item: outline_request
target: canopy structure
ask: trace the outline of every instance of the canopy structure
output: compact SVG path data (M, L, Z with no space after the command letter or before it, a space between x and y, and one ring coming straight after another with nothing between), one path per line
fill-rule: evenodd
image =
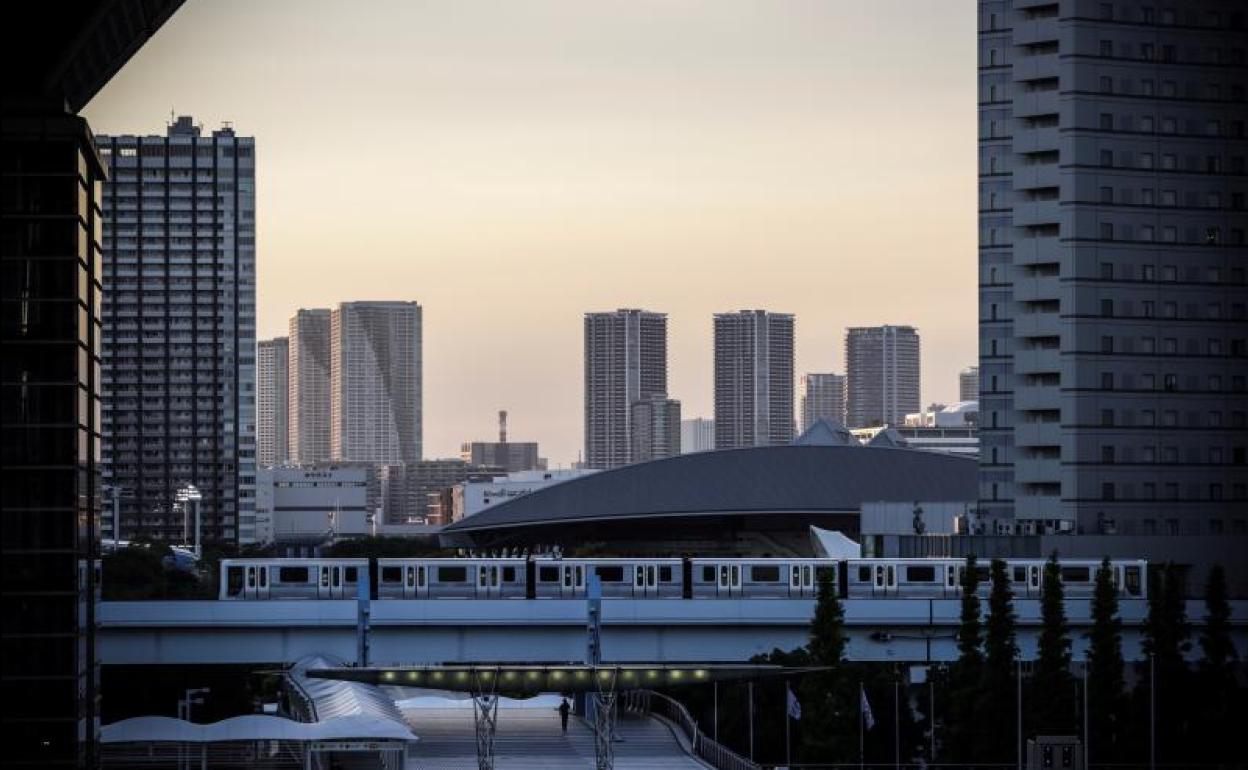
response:
M226 719L215 723L199 724L164 716L147 716L131 718L103 726L101 732L102 743L206 743L271 740L311 742L316 741L417 741L409 729L385 720L378 720L362 714L336 717L324 721L307 723L270 715L251 714Z

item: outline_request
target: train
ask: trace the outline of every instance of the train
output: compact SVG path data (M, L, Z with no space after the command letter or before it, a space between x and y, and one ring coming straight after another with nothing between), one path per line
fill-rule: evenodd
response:
M354 599L363 579L367 578L372 600L496 599L585 599L591 574L598 578L603 599L815 598L824 575L830 575L839 598L951 599L960 597L965 560L953 558L870 558L844 559L787 557L579 558L532 556L524 557L362 558L274 558L221 560L219 600ZM1067 598L1091 598L1101 563L1095 559L1060 559L1058 568ZM1016 599L1040 599L1045 559L1005 559L1006 569ZM1120 598L1146 599L1146 560L1110 560L1110 567ZM980 597L988 597L988 563L978 563Z

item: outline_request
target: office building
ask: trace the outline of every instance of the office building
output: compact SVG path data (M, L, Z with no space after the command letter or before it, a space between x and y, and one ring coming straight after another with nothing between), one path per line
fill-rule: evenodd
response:
M289 386L288 370L289 358L289 337L280 337L260 341L257 350L257 384L256 389L257 409L257 462L261 467L285 464L289 459L289 441L288 408Z
M802 376L799 387L801 416L801 428L803 432L820 420L827 420L834 425L845 426L845 377L830 373L809 373Z
M292 463L304 465L326 462L330 457L330 362L331 310L321 309L300 309L289 321L288 404L288 453Z
M491 506L567 480L597 472L592 469L558 469L554 470L533 470L514 472L484 480L465 481L452 486L452 514L446 524L473 515Z
M643 462L675 455L681 453L681 431L680 402L673 399L654 398L635 402L632 406L630 418L632 422L630 430L632 443L631 458L632 462Z
M332 311L330 337L330 452L333 460L385 464L415 463L422 458L422 396L421 307L415 302L364 301L342 303Z
M632 405L640 401L667 397L667 319L665 314L635 309L621 309L616 311L587 313L584 319L585 467L600 469L614 468L632 462L631 415Z
M959 401L977 401L979 397L979 366L969 366L961 371L958 378L959 392Z
M369 467L353 465L340 466L332 463L308 467L264 467L258 475L258 507L259 511L256 542L316 546L338 538L366 536L372 533L372 509L369 504Z
M919 411L921 407L920 384L920 338L914 327L885 325L874 327L854 327L846 330L846 421L849 428L902 425L905 414Z
M718 313L714 317L714 397L716 449L788 444L795 436L794 409L794 315L760 310L743 310L737 313Z
M487 481L504 473L500 468L475 467L458 458L429 460L404 464L377 466L385 524L391 525L414 524L449 524L449 511L443 512L440 498L445 490L467 481ZM445 516L445 521L431 517L431 511Z
M685 419L681 420L681 453L685 454L695 452L713 450L715 446L714 419L698 418Z
M1170 535L1231 532L1244 526L1248 504L1248 347L1245 249L1248 139L1245 135L1245 53L1248 43L1242 8L1233 2L1195 2L1015 3L979 2L979 308L981 393L981 514L1016 521L1033 531Z
M205 135L189 116L180 116L160 135L97 136L97 143L109 176L103 187L104 310L103 315L103 454L105 483L127 491L121 498L117 537L127 539L140 535L178 541L184 533L178 492L192 485L199 490L204 540L232 541L254 529L255 443L255 142L226 126Z
M499 418L499 440L495 442L466 442L461 445L461 459L473 466L501 467L508 472L537 470L546 468L546 459L539 457L539 448L537 442L513 442L508 440L507 425L507 410L500 410L498 414Z

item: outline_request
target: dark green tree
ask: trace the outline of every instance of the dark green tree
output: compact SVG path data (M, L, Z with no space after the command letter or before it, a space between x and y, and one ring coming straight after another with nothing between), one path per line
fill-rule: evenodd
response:
M1173 564L1168 563L1159 570L1151 572L1148 605L1148 616L1144 625L1142 647L1146 657L1142 663L1137 691L1137 712L1147 713L1149 701L1155 698L1157 756L1159 761L1187 761L1191 756L1185 753L1185 741L1188 736L1191 713L1189 697L1189 670L1184 656L1190 649L1190 631L1185 610L1183 573ZM1155 682L1156 692L1151 691L1149 682Z
M977 716L974 704L977 702L983 663L981 616L981 604L978 594L980 578L976 558L973 554L966 557L960 580L961 594L960 622L956 634L959 657L942 675L938 681L936 713L935 717L941 757L946 761L963 762L973 760L975 755L975 721Z
M1128 705L1125 690L1121 632L1122 624L1118 614L1118 591L1108 557L1105 557L1098 571L1091 608L1092 626L1088 635L1089 641L1088 663L1089 755L1096 763L1109 763L1121 761Z
M1236 674L1238 655L1231 638L1230 610L1224 569L1216 564L1209 572L1205 589L1205 623L1199 639L1202 656L1197 673L1198 698L1197 705L1201 717L1197 720L1198 745L1203 748L1203 759L1209 762L1224 762L1236 759L1235 751L1243 752L1239 744L1241 737L1233 725L1242 724L1241 699Z
M1056 550L1044 565L1041 604L1041 627L1037 647L1037 655L1029 687L1030 705L1028 709L1031 735L1070 735L1076 733L1079 702L1078 695L1070 669L1071 661L1069 629L1065 613L1064 590Z
M1017 745L1016 700L1018 696L1016 626L1016 617L1013 606L1013 594L1005 562L1000 559L993 559L990 568L991 589L989 597L989 608L985 625L984 662L978 701L976 759L985 762L1008 762L1016 759Z
M810 665L830 667L825 671L809 674L803 678L796 690L802 705L802 717L800 725L801 740L798 744L798 755L805 763L851 761L856 755L856 722L848 716L851 711L850 685L844 658L845 649L844 614L831 570L825 570L819 576L817 599L807 651Z

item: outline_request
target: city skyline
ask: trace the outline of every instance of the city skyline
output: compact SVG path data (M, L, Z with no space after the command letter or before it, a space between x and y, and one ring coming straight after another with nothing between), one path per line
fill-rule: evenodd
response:
M883 2L864 7L705 5L667 12L658 28L649 7L592 8L545 2L524 8L378 6L374 15L316 6L189 4L170 20L83 112L100 133L161 133L170 109L194 115L210 131L227 119L266 146L257 161L259 338L282 336L295 310L355 300L418 300L425 309L425 455L453 458L464 439L494 433L494 410L509 408L516 432L540 441L553 467L574 461L582 445L579 335L582 312L601 307L648 307L670 315L671 395L692 415L712 413L711 315L735 307L782 307L799 317L797 371L836 371L843 359L842 330L852 325L911 324L925 330L927 401L954 401L957 370L976 357L974 293L974 116L958 106L974 99L974 52L964 44L975 10ZM903 275L921 276L925 287L902 314L889 311ZM356 82L355 59L370 63L370 85ZM421 100L374 100L382 92L421 93ZM905 127L916 108L926 116L922 135ZM908 227L892 227L899 205L907 210ZM541 83L539 104L526 106L531 85ZM249 85L262 73L265 89Z

